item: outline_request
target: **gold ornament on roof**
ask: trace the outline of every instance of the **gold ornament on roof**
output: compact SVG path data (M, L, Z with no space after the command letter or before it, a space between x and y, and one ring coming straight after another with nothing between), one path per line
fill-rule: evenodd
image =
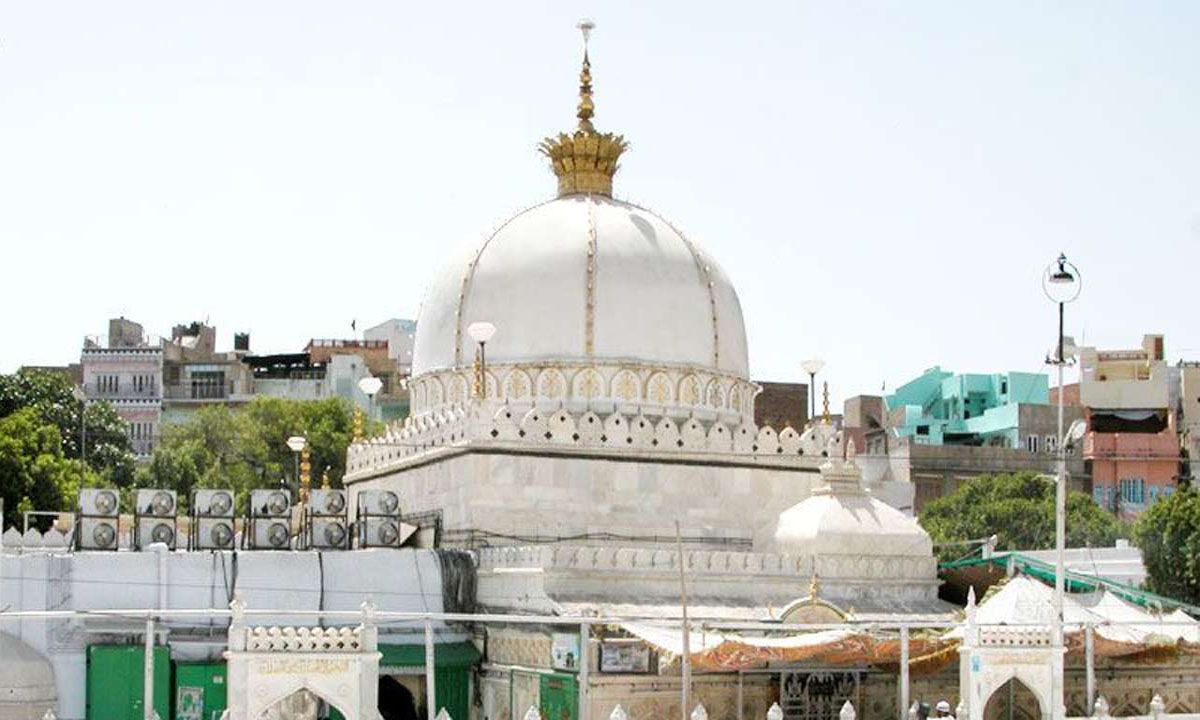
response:
M590 193L612 196L612 178L619 168L618 158L629 147L623 136L610 133L598 133L592 122L595 107L592 97L590 66L587 44L595 24L588 19L578 24L584 38L584 53L580 79L580 98L577 110L578 127L572 134L564 133L544 139L539 146L540 151L550 159L552 169L558 179L558 196L582 193Z

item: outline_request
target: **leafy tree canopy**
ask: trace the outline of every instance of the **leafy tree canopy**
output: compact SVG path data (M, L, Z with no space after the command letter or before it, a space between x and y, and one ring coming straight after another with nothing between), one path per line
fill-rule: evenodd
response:
M1191 486L1184 486L1168 497L1159 499L1140 515L1134 527L1134 542L1141 550L1147 574L1146 586L1148 590L1192 604L1200 604L1200 492Z
M137 485L168 488L178 491L181 504L186 507L192 490L199 487L222 487L234 489L241 504L251 489L291 484L295 476L295 456L285 443L291 435L304 435L309 444L312 487L319 487L326 473L332 487L340 487L345 470L345 455L353 433L353 408L342 398L302 401L271 397L257 397L244 408L233 410L224 406L211 406L200 409L183 423L162 429L159 443L149 465L139 473Z
M74 398L72 381L63 374L39 370L21 370L9 375L0 375L0 417L5 417L26 408L33 409L41 422L57 427L64 458L75 459L81 458L81 442L86 434L86 459L89 466L103 477L106 483L124 487L132 483L134 475L135 460L132 453L126 426L111 405L103 401L88 402L85 414L86 433L82 432L80 419L81 403Z
M1055 487L1051 480L1028 472L978 477L964 483L953 493L929 503L920 515L919 522L930 534L936 545L998 536L997 550L1052 548L1055 541ZM1125 529L1115 517L1098 506L1085 493L1069 492L1067 499L1066 543L1068 547L1108 546L1125 533ZM942 545L938 559L943 562L957 559L968 551L965 545Z
M90 467L85 467L81 461L67 458L63 450L63 443L57 427L43 419L35 408L25 407L0 418L0 494L4 501L3 525L21 527L22 512L29 510L71 510L81 483L90 486L102 484L102 478ZM47 527L49 520L39 520L36 524L40 527Z

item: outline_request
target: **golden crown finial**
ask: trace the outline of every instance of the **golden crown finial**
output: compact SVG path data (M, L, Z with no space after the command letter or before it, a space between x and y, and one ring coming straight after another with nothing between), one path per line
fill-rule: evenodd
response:
M561 133L556 137L545 138L539 146L540 151L550 159L552 169L558 178L558 196L580 193L593 193L611 196L613 175L619 168L617 161L628 145L623 136L597 132L592 122L595 108L593 101L588 44L595 23L590 20L583 20L578 25L584 39L584 51L580 79L580 96L577 110L578 128L573 134Z

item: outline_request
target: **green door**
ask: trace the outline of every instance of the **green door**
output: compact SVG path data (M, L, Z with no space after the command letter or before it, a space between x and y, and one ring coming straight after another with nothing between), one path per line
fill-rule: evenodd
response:
M144 646L93 645L87 648L86 720L143 720ZM168 647L158 646L153 649L154 669L154 708L160 718L169 718L171 668Z
M541 716L544 720L576 720L578 703L576 679L573 675L557 674L540 675L539 690L539 708Z
M224 663L180 662L175 663L174 720L218 720L227 706L226 667Z

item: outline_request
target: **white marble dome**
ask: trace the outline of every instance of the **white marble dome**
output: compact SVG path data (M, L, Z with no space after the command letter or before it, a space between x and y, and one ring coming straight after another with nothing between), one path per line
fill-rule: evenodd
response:
M486 348L489 397L507 401L527 389L532 397L543 395L539 375L548 367L562 372L553 378L564 400L577 396L573 374L591 367L597 374L585 378L585 398L636 401L664 407L708 405L743 415L755 392L749 383L746 338L739 300L729 280L711 257L663 218L646 209L599 194L570 194L542 203L511 218L483 242L445 267L427 289L418 319L413 358L414 414L458 399L470 382L476 347L467 330L472 322L487 321L498 329ZM616 376L623 368L638 376L635 395L618 390ZM514 388L505 380L506 371L516 368L525 373ZM422 388L420 377L439 377L439 388ZM667 374L656 388L650 384L656 371Z
M46 658L21 640L5 632L0 632L0 656L4 672L0 684L0 717L9 720L42 720L45 712L54 708L57 702L57 692L52 667Z
M425 296L417 326L413 364L413 374L471 364L475 345L465 330L471 322L489 321L499 329L487 348L488 363L603 360L644 361L719 370L746 377L747 351L742 315L737 295L722 270L703 249L696 246L664 219L643 208L603 196L577 194L551 200L516 215L466 257L453 262L436 277ZM589 300L593 308L589 349Z
M915 519L873 497L861 487L861 471L853 460L842 461L834 459L820 468L824 484L813 489L811 496L779 514L777 522L767 527L756 545L756 550L799 556L830 557L846 556L896 559L909 558L933 564L932 540Z

